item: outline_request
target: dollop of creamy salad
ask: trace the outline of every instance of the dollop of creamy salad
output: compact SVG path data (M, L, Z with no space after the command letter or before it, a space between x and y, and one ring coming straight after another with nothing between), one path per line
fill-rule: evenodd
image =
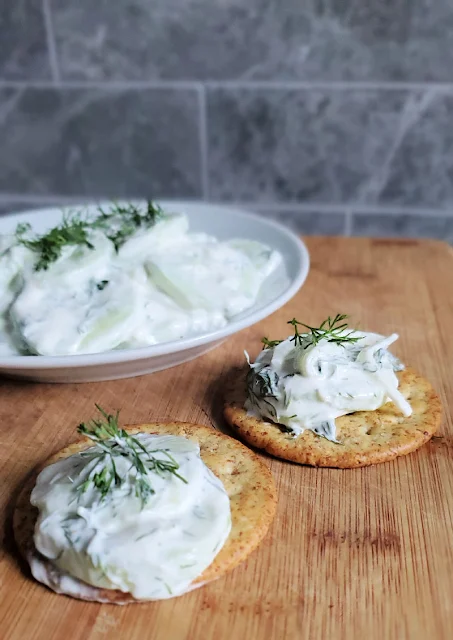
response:
M221 482L202 461L198 444L181 436L140 434L132 436L118 426L118 416L107 415L99 406L104 418L79 427L79 431L92 439L95 446L46 467L40 474L31 495L31 503L40 510L33 537L36 549L62 571L67 582L76 578L90 585L130 593L137 599L163 599L182 594L191 589L191 584L212 562L226 541L231 530L231 519L229 498ZM77 585L72 585L71 592L77 592Z
M317 328L308 326L295 319L288 322L294 327L294 335L284 340L270 340L263 338L264 349L252 365L246 353L250 368L247 378L247 397L245 407L250 413L276 423L283 429L296 437L307 429L337 443L335 418L358 411L376 410L391 401L404 416L411 416L412 409L398 389L399 382L395 372L403 370L404 366L387 348L398 339L397 333L386 337L373 333L349 329L345 320L348 316L339 314L333 318L329 318Z
M146 207L113 204L107 209L99 209L97 216L85 216L81 213L67 214L59 226L42 235L35 235L28 224L19 225L14 235L0 236L0 355L24 354L52 356L102 352L114 349L141 347L223 328L235 315L255 304L262 283L281 263L281 255L258 242L241 239L222 242L204 233L190 233L187 215L166 214L157 204L149 202Z

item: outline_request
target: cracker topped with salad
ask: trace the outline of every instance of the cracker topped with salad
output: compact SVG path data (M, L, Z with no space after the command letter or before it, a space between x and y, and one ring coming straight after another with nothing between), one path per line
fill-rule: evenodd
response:
M220 577L241 563L262 541L274 517L276 505L276 490L271 473L266 464L244 445L210 427L178 422L145 424L134 427L119 427L118 415L107 414L99 406L101 417L80 425L78 431L84 438L54 455L32 474L17 499L13 520L14 535L19 550L28 563L34 578L56 592L84 600L118 604L159 600L181 595Z
M282 341L263 338L263 349L253 364L247 354L248 372L232 384L226 398L224 414L227 421L244 441L277 457L308 465L347 468L359 467L387 461L415 450L428 441L438 428L441 420L440 400L428 381L404 364L388 350L398 338L397 333L387 337L374 333L349 328L346 315L338 314L315 328L294 319L288 321L295 333Z

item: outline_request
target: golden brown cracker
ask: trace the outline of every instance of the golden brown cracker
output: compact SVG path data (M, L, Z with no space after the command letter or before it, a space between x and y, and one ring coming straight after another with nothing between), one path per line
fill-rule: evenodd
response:
M248 415L244 405L246 395L245 382L245 374L233 381L227 393L224 414L227 421L244 441L277 457L303 464L322 467L353 468L375 464L388 461L416 450L429 440L439 427L441 420L441 403L430 383L410 368L397 374L400 382L399 390L412 406L412 416L404 417L392 403L388 403L378 410L353 413L336 419L337 437L340 444L334 443L307 430L297 437L283 431L275 424L269 421Z
M210 427L179 422L138 425L126 428L129 434L144 433L166 434L186 437L199 443L202 460L222 482L229 496L232 520L231 532L225 544L209 567L192 583L195 588L220 577L237 566L256 548L264 537L274 517L277 499L275 486L271 472L261 459L241 443ZM26 483L17 500L13 520L14 537L22 556L29 561L40 561L40 566L55 576L55 585L48 585L56 591L70 595L76 595L61 587L60 580L62 572L35 550L33 539L34 528L38 511L30 502L30 496L38 474L44 467L94 445L87 437L68 446L51 457L33 473ZM89 586L77 580L85 593L77 595L80 599L121 604L137 601L131 594Z

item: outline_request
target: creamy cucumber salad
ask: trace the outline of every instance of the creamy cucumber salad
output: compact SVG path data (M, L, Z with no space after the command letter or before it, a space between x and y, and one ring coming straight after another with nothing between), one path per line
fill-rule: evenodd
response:
M90 217L80 213L65 214L60 225L41 235L36 235L29 225L19 225L15 234L0 236L0 355L22 354L55 356L94 353L118 349L142 347L203 333L222 328L237 314L253 306L264 281L281 263L281 255L258 242L241 239L222 242L204 233L190 233L187 216L163 212L159 206L150 202L145 206L113 204Z
M198 443L180 436L143 433L132 435L118 426L118 415L109 415L100 408L102 418L80 426L79 431L93 441L94 446L47 466L39 475L31 496L31 502L39 511L34 533L34 545L41 555L52 561L52 575L44 573L42 562L36 560L31 563L32 573L45 584L55 584L56 579L63 589L81 597L86 585L130 593L138 600L155 600L180 595L192 588L192 583L210 565L225 543L231 531L230 500L222 483L201 459Z
M388 349L398 338L397 333L386 337L381 335L349 328L346 323L347 315L338 314L333 318L329 317L318 327L312 327L294 319L288 322L294 327L294 335L282 340L270 340L263 338L264 348L252 365L246 353L250 369L247 376L247 396L245 407L251 414L276 423L291 436L297 437L307 429L333 442L337 442L335 418L359 411L373 411L392 401L399 412L408 418L412 412L411 407L399 390L399 382L396 372L403 370L405 366Z

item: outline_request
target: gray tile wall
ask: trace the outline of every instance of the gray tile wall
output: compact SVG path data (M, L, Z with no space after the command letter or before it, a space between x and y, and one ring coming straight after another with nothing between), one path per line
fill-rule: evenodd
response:
M0 211L98 197L187 197L237 203L278 219L304 233L411 236L453 238L453 11L449 0L159 0L3 0L0 21Z

